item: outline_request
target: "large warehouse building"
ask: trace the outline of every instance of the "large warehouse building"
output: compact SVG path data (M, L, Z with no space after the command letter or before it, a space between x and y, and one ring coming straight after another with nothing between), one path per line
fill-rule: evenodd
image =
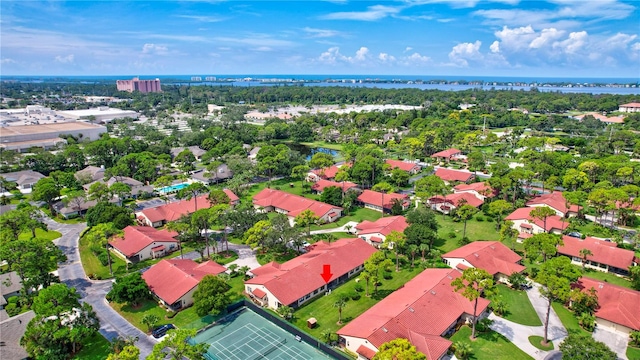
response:
M61 122L57 123L8 126L0 127L0 148L7 150L11 150L23 152L32 147L41 147L48 149L60 143L64 143L67 141L59 137L62 135L70 135L82 140L97 140L101 134L107 131L106 127L84 122Z

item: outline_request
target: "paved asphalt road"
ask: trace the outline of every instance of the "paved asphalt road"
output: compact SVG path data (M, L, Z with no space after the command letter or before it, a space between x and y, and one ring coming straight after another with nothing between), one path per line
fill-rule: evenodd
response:
M112 284L111 280L99 281L90 281L86 276L80 260L79 249L79 235L86 228L86 224L61 224L47 218L46 222L50 230L55 230L62 233L62 237L53 241L67 255L67 262L59 264L58 273L61 280L70 287L75 287L81 296L81 301L89 303L93 308L100 321L100 333L110 341L118 336L125 338L131 337L138 338L136 345L140 350L140 358L143 359L150 354L156 342L153 338L145 334L131 324L108 305L104 297L111 288Z

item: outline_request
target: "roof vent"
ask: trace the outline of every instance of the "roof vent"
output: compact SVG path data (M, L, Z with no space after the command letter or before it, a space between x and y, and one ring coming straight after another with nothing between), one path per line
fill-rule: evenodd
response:
M413 313L416 311L411 307L409 307L408 310Z
M474 253L475 258L476 257L478 257L480 256L476 253Z
M494 250L495 250L495 246L491 245L490 248Z
M431 294L436 295L436 291L435 290L431 290Z
M604 286L604 284L603 283L599 283L599 287L601 290Z
M447 275L447 278L451 280L453 279L451 275Z
M382 330L386 333L389 331L384 327L382 327Z

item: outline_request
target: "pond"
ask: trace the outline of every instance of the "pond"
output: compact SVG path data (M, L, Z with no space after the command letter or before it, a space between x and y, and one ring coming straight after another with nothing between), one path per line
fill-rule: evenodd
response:
M305 155L306 160L310 160L313 155L318 152L326 153L331 155L335 157L335 156L339 155L339 151L327 148L321 147L310 147L306 145L301 144L287 144L291 149L300 152L304 157Z

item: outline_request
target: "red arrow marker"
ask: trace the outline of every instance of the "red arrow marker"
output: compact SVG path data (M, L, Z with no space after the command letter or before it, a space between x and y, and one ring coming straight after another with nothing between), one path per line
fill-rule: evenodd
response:
M323 271L321 274L326 284L327 283L328 283L331 278L333 274L331 272L330 265L328 264L324 264L323 267Z

